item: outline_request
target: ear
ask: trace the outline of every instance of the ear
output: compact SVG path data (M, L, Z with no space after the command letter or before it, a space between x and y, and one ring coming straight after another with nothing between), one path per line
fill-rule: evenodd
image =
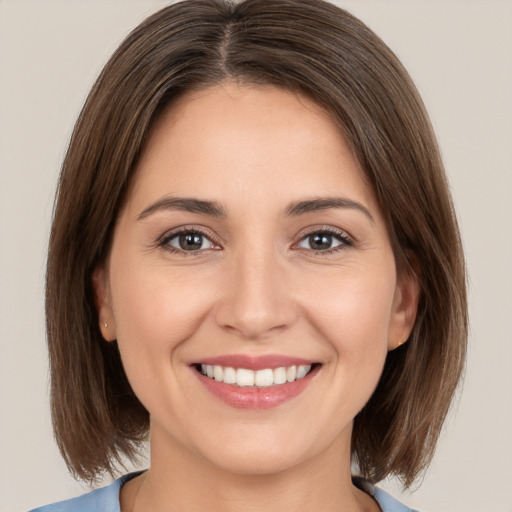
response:
M116 331L115 319L111 304L108 271L102 266L95 268L92 277L92 281L96 308L98 313L99 323L99 327L103 337L107 341L113 341L117 338Z
M419 300L420 298L420 286L417 276L412 272L408 272L398 277L393 304L393 310L389 328L388 339L388 351L393 350L406 342L413 328L417 314Z

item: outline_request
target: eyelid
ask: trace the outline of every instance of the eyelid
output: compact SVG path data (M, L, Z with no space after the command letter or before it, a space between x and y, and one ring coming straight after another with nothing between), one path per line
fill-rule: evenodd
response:
M169 230L159 237L155 245L171 253L179 253L187 256L204 252L208 250L218 250L222 248L217 236L216 236L209 230L202 226L194 225L182 225ZM215 247L193 251L185 251L170 245L168 242L172 239L184 233L199 234L208 239Z
M328 225L321 225L317 226L311 226L301 231L297 236L298 241L293 244L291 249L310 251L320 254L327 254L339 251L344 250L355 245L355 240L347 231ZM330 249L323 250L307 249L299 247L299 243L303 241L306 238L315 234L327 234L336 238L342 242L342 243Z
M223 248L218 237L208 229L200 225L191 225L187 224L173 228L163 233L156 241L155 246L162 248L171 253L177 253L188 256L191 255L197 255L208 250L218 250ZM319 225L317 226L311 226L300 231L296 238L297 241L292 244L291 249L298 250L311 251L316 253L327 254L339 251L354 246L355 242L354 238L345 230L328 225ZM200 234L209 240L215 247L193 251L186 251L175 247L168 244L169 240L184 233ZM320 250L300 248L299 243L313 234L327 234L336 238L342 242L331 249Z

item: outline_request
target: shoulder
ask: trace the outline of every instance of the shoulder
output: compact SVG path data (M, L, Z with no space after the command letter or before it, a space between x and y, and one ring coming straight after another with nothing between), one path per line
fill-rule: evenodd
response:
M122 486L125 482L137 475L137 473L133 473L122 477L116 480L109 485L92 491L81 496L41 507L32 510L29 512L120 512L119 493Z
M361 478L353 478L353 483L360 489L371 495L376 500L383 512L419 512L401 503L388 493L378 488Z

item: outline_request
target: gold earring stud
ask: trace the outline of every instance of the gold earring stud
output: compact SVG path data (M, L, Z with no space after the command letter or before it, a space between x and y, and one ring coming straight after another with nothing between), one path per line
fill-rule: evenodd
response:
M106 328L108 328L108 325L105 321L104 326Z

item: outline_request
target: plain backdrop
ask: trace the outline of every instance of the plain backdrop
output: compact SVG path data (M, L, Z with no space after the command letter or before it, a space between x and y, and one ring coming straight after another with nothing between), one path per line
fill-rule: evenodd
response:
M512 2L507 0L340 0L336 2L361 18L387 42L406 65L424 98L440 142L462 228L470 278L470 351L464 389L450 416L432 465L415 493L401 493L399 485L391 481L381 484L408 504L425 512L512 512L512 340L508 324L512 314ZM72 497L88 489L69 477L52 439L47 396L48 382L43 310L45 256L55 185L59 168L75 119L92 83L109 56L133 26L167 2L153 0L0 0L0 349L0 511L19 512L41 504Z

